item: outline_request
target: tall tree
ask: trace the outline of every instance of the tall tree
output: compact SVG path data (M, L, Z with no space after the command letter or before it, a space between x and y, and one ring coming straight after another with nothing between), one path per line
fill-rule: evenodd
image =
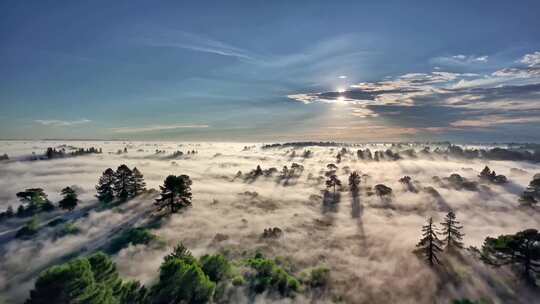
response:
M448 251L452 251L458 249L462 249L463 247L462 239L464 235L461 231L463 227L459 225L459 221L456 220L456 216L454 212L450 211L446 216L445 220L440 224L444 227L440 234L444 236L443 241L446 247L444 248Z
M119 166L114 176L115 177L114 182L114 186L113 188L116 196L121 200L125 200L132 196L134 192L134 179L132 170L124 164Z
M349 188L353 195L357 195L359 190L360 180L360 175L355 171L349 175Z
M336 187L340 187L341 186L341 182L335 174L331 174L326 182L327 189L328 188L333 188L333 193L335 197L336 191Z
M433 223L433 219L430 217L428 220L427 224L422 227L422 237L420 241L416 246L417 247L416 252L424 257L431 267L436 263L441 263L436 255L442 251L441 247L442 243L437 236L437 230Z
M59 203L59 207L66 210L71 211L76 207L78 202L78 198L76 192L70 187L64 187L66 188L62 189L61 193L64 197Z
M526 229L515 234L501 235L496 238L487 237L484 242L482 249L482 256L485 262L494 266L511 265L519 267L523 276L529 283L536 284L536 279L540 273L540 234L538 230L534 229Z
M110 168L109 168L104 171L99 179L97 186L96 184L97 196L98 200L102 202L107 203L111 202L114 198L114 190L113 190L115 179L115 175L114 171Z
M25 203L27 207L22 206L25 213L28 213L29 215L33 214L42 210L47 211L54 209L54 207L48 198L43 189L39 188L30 188L16 194L16 195L24 205Z
M175 176L170 174L165 180L163 186L160 186L161 193L160 194L160 198L156 199L155 205L161 210L165 208L169 208L171 213L175 213L180 209L191 204L192 195L191 190L192 180L186 175Z
M134 191L134 195L137 195L146 190L146 184L144 180L144 178L141 172L135 167L132 172L133 174L134 184L133 182Z

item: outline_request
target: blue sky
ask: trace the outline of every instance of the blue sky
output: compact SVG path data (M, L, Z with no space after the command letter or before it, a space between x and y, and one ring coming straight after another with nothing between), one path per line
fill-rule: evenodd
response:
M486 141L540 141L540 1L530 1L394 1L21 1L0 2L0 139L59 138L152 139L240 141L319 140L368 141L423 140Z

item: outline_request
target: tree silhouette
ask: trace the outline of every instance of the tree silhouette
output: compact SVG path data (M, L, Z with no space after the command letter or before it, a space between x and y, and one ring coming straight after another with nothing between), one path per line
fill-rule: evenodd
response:
M133 187L134 195L140 194L142 192L146 190L146 184L144 180L144 178L141 172L135 167L132 172L133 174L133 180L134 178Z
M99 179L98 183L96 186L97 193L96 197L97 197L99 201L106 203L111 202L114 198L114 189L113 191L114 183L114 178L115 173L110 167L104 171Z
M442 242L438 239L437 234L437 230L433 223L433 219L430 217L428 220L427 224L422 227L422 237L420 241L416 246L417 247L416 252L424 257L431 267L436 263L440 263L437 254L441 252Z
M460 230L463 228L457 220L454 212L450 211L446 216L445 220L440 224L444 227L441 233L444 237L443 241L446 246L445 250L450 251L463 248L462 238L464 235Z
M170 174L165 180L163 186L160 186L161 191L160 198L156 199L155 205L161 210L165 208L169 208L171 213L175 213L180 209L191 204L192 195L191 190L192 180L186 175L175 176Z
M484 242L482 249L482 256L485 262L494 266L511 265L516 266L521 269L523 277L530 283L536 285L536 278L540 273L540 233L535 229L527 229L512 235L501 235L496 238L487 237Z
M35 213L42 211L49 211L54 209L54 205L49 201L43 189L39 188L30 188L16 194L20 201L24 204L19 206L17 213L18 216L23 216L32 215Z
M67 188L62 189L61 193L64 197L59 203L59 207L66 210L71 211L77 206L78 200L76 192L70 187L65 187Z
M350 191L354 194L352 195L357 195L359 190L360 179L360 175L355 171L349 175L349 185Z
M331 174L326 182L327 189L328 188L333 188L333 193L335 197L336 191L336 187L341 187L341 182L335 174Z
M119 199L124 200L134 195L134 179L132 170L128 168L124 163L123 165L119 166L114 176L114 186L113 188L116 195Z

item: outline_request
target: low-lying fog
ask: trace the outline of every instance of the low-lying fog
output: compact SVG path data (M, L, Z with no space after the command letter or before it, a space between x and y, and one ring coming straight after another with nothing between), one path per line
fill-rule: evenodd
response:
M513 294L524 303L532 301L528 295L515 287L510 279L497 278L496 271L471 256L460 262L460 275L463 283L441 284L442 280L412 253L421 235L421 228L429 216L440 223L448 210L453 210L464 228L464 245L480 247L486 237L512 233L528 228L540 228L539 211L519 207L519 196L536 173L540 173L540 165L528 162L490 161L479 159L458 159L433 156L393 161L365 161L357 159L356 150L363 147L346 147L351 153L344 154L339 164L335 157L342 147L301 147L292 155L293 148L262 149L260 144L241 144L150 142L9 142L0 142L0 154L8 154L11 160L0 162L0 212L10 205L15 209L20 204L15 194L27 188L43 188L55 204L59 201L61 188L74 185L81 201L75 212L88 206L89 216L75 217L74 223L82 230L79 234L56 238L46 228L29 241L6 237L8 232L16 229L29 219L15 219L7 224L1 224L0 249L0 292L8 302L21 303L26 299L38 272L68 255L86 254L104 243L120 229L141 223L154 207L155 193L144 194L116 208L99 212L89 207L97 204L95 186L102 172L109 167L115 169L122 164L140 169L149 188L158 189L168 175L187 174L193 181L193 206L165 220L164 224L153 232L167 242L169 248L157 248L139 245L126 248L113 257L123 277L136 279L148 284L157 277L160 263L171 247L182 241L197 256L226 249L239 257L242 252L260 250L270 257L281 256L289 259L298 273L315 266L327 266L331 271L330 289L318 299L323 303L339 299L348 303L422 303L447 302L454 298L490 299L499 304ZM478 174L486 166L507 177L509 182L503 185L486 184L477 191L458 190L442 187L433 180L434 175L443 178L455 173L473 181L479 181ZM79 147L102 147L103 153L47 160L23 161L25 157L63 144ZM389 200L361 191L358 201L353 201L346 187L349 173L356 170L363 175L361 188L383 184L393 189L393 197ZM339 203L329 206L323 202L324 179L320 179L330 163L336 163L338 176L344 186ZM284 165L290 167L292 163L302 164L304 170L300 177L286 184L276 178ZM258 165L264 170L274 167L279 171L272 177L260 177L253 181L234 177L239 170L245 175ZM282 237L270 240L261 238L263 229L277 226L284 232ZM410 175L420 192L409 192L398 179ZM184 155L173 159L168 156L177 151L197 150L196 154ZM434 186L441 198L421 189ZM304 150L310 150L314 153L308 158L302 157ZM300 296L286 301L309 301ZM127 146L128 153L116 154ZM48 218L51 214L41 214L37 217Z

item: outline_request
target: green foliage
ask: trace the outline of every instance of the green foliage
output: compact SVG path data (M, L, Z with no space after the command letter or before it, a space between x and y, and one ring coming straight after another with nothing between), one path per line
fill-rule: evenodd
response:
M27 238L31 237L37 233L39 228L38 222L34 217L33 219L28 222L27 222L25 226L18 230L15 236L17 238Z
M109 245L108 250L111 253L115 253L126 247L128 247L130 244L135 245L143 244L146 245L154 241L159 241L158 237L152 234L148 229L142 228L132 228L123 231L120 235L114 238Z
M81 230L75 225L71 223L67 223L56 233L56 237L63 237L68 235L72 235L79 234Z
M76 259L61 265L54 266L41 273L36 282L34 288L30 293L30 297L25 304L67 303L104 304L144 304L147 294L146 289L137 282L132 281L124 283L119 277L114 264L107 255L99 252L86 258L82 258Z
M76 193L71 187L67 187L63 189L62 189L61 193L64 197L59 203L59 207L65 210L72 211L77 206L78 202L78 198Z
M246 282L243 276L239 275L235 276L232 280L232 284L235 286L241 286L245 284Z
M153 288L151 292L153 303L159 304L184 302L187 303L206 303L211 300L215 289L215 285L197 264L191 264L182 259L176 258L171 258L163 262L160 268L160 273L159 282Z
M184 243L181 243L176 246L175 247L171 253L164 257L164 260L167 261L174 259L180 259L185 261L186 263L191 264L196 264L197 262L190 251L182 244Z
M113 188L114 182L114 172L110 167L104 171L99 179L98 183L95 188L96 188L97 194L96 196L98 200L104 203L110 203L114 198L114 192Z
M25 304L70 303L114 303L111 290L107 286L96 283L89 261L86 259L77 259L62 265L52 267L41 274L35 283L35 287L30 293L30 297Z
M256 272L248 277L249 284L251 290L256 293L261 293L266 291L273 292L278 292L283 296L292 296L295 292L299 290L300 284L297 279L289 274L272 260L264 258L259 253L253 258L248 260L247 264Z
M48 199L43 189L39 188L30 188L16 194L22 203L17 209L16 215L19 217L23 217L32 216L40 212L44 211L48 212L53 210L54 206Z
M135 195L134 188L134 184L135 182L132 170L124 164L118 167L116 172L114 174L114 182L113 189L116 196L122 201L124 201L131 197Z
M192 196L191 189L192 182L189 176L185 175L173 176L175 175L169 175L165 180L163 186L160 186L161 193L160 194L160 198L156 199L155 205L157 206L158 210L160 210L168 208L171 213L175 213L182 208L191 205Z
M507 265L512 265L519 268L524 278L530 283L534 285L540 273L540 234L538 230L534 229L527 229L511 235L501 235L496 238L489 237L485 239L482 249L482 259L489 264L496 266Z
M229 277L231 272L231 266L228 260L224 256L220 254L214 255L206 255L200 258L201 267L205 274L214 282L219 282Z
M323 287L327 285L330 279L330 269L325 267L319 267L311 270L308 280L308 284L312 287L314 288Z

